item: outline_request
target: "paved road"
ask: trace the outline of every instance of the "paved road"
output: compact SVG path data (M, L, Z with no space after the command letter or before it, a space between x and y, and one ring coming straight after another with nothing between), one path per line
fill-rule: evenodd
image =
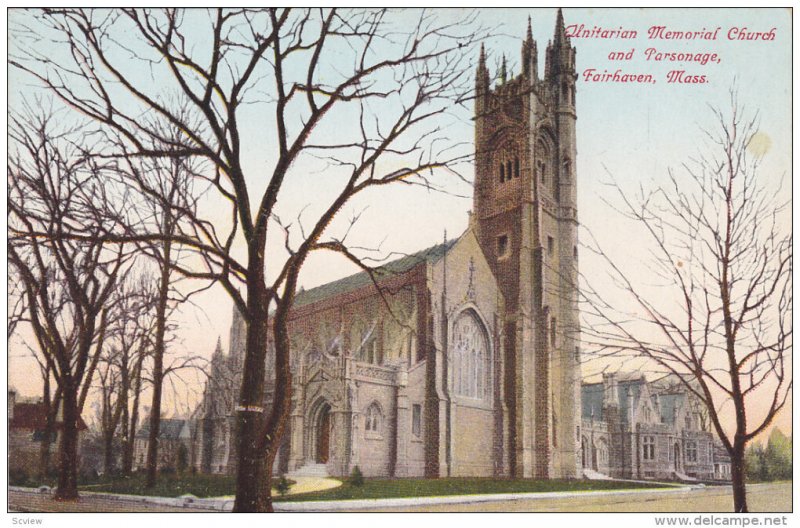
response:
M55 501L49 494L40 494L13 490L9 490L8 501L8 510L12 512L44 512L48 513L67 512L115 512L179 512L206 511L200 510L150 504L132 500L113 499L84 493L78 501L63 502Z
M527 499L486 503L433 505L364 510L368 511L415 512L430 512L728 512L732 509L731 488L717 487L683 492L609 495L601 496L585 496L554 499ZM47 495L9 490L9 511L24 512L206 512L212 510L191 509L162 505L149 504L134 500L121 500L88 494L84 494L79 502L57 502ZM791 482L759 484L748 486L748 502L752 512L792 512Z
M730 487L715 487L683 492L638 494L606 496L507 501L499 502L382 509L378 511L403 512L660 512L730 512L732 508L732 496ZM751 512L792 512L792 489L790 481L781 483L757 484L748 486L748 505Z

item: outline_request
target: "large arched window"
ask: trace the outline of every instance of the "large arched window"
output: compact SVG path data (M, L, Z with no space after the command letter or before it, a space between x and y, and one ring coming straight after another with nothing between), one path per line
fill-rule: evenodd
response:
M365 431L377 433L381 432L382 422L382 415L380 407L377 402L373 402L367 409L365 416Z
M467 310L459 315L454 325L453 332L453 388L456 395L464 397L482 400L487 399L490 393L491 384L490 351L486 330L473 311Z

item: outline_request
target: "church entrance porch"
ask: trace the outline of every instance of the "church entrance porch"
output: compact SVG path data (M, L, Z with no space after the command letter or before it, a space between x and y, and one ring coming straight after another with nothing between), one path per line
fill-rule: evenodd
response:
M314 462L318 464L324 464L328 463L330 459L331 435L332 424L331 417L331 406L326 402L321 402L317 407L316 412L312 414L311 427L308 444L309 450L306 459Z
M317 419L316 434L316 451L315 462L323 464L328 462L330 454L330 432L331 428L330 411L330 406L326 404L320 411Z

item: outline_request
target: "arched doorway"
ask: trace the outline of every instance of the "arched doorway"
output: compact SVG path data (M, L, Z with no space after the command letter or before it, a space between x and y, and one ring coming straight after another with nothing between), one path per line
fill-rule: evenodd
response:
M315 449L316 455L314 460L318 463L327 463L330 455L331 418L330 409L330 405L324 404L318 413L315 427L316 433Z

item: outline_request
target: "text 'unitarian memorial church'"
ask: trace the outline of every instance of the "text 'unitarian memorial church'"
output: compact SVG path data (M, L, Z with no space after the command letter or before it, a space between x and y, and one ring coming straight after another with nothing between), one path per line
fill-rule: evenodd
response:
M506 476L548 478L580 477L580 358L577 298L577 257L575 56L559 10L553 41L546 48L543 79L539 77L537 45L529 28L521 50L522 72L509 80L504 62L493 83L482 48L476 76L474 205L468 229L460 237L387 264L378 271L380 292L364 272L300 293L291 318L293 397L290 425L276 461L276 471L348 475L356 465L367 476ZM218 346L205 396L194 417L192 462L199 471L232 472L235 464L235 412L244 346L244 323L235 313L228 356ZM274 373L268 368L268 387Z

